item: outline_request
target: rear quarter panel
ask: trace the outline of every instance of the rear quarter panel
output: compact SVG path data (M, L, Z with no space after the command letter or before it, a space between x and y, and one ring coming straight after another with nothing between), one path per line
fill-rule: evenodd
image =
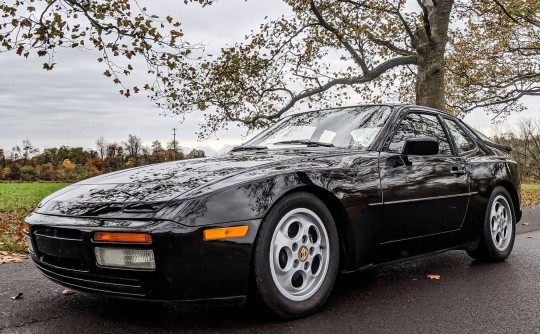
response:
M517 163L504 154L497 155L475 156L467 159L468 168L470 175L470 189L473 194L470 201L467 216L467 223L464 232L468 241L477 239L481 232L490 196L496 186L501 186L505 187L512 197L517 220L521 219L520 186L520 181Z

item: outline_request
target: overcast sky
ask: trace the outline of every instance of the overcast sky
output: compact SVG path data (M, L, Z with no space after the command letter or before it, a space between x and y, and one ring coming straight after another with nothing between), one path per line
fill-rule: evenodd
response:
M98 137L102 136L109 141L123 141L131 134L139 135L147 145L155 139L165 142L172 139L172 127L177 128L177 137L183 147L211 146L218 150L224 144L234 145L245 141L245 131L235 128L202 142L197 141L195 133L203 117L192 113L181 125L179 117L163 117L143 93L127 98L123 97L117 92L119 88L103 75L104 67L96 61L97 55L91 52L82 52L60 49L55 61L57 65L54 70L48 72L41 69L43 60L34 58L26 60L11 53L0 55L0 147L9 150L26 138L40 148L64 145L91 148ZM252 1L236 0L221 1L211 7L201 8L197 5L185 6L182 0L159 0L157 11L161 14L170 15L182 22L185 35L189 41L206 43L210 49L216 50L228 44L243 40L243 36L252 29L256 29L266 16L273 18L288 13L288 8L279 0L256 0ZM464 120L488 133L491 125L491 118L480 111L475 111ZM540 98L530 98L525 101L530 108L527 112L511 116L507 122L512 123L523 117L538 117ZM135 72L132 79L145 83L143 75Z

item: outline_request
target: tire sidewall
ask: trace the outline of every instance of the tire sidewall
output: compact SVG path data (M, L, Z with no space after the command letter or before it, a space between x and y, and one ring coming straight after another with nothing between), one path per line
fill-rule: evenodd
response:
M288 318L304 316L313 313L322 305L329 295L332 289L337 273L339 262L339 242L337 230L331 213L321 200L315 196L308 193L299 192L288 195L277 202L264 218L256 241L254 257L254 271L257 289L265 304L277 315ZM317 291L308 299L301 301L294 301L287 298L280 292L275 283L270 270L270 260L269 255L273 234L282 217L288 212L298 208L305 208L311 210L319 216L328 234L330 250L328 269L323 282Z
M512 251L515 239L516 227L516 220L515 209L510 195L506 189L502 187L497 186L491 194L486 213L484 221L483 237L485 241L486 249L488 253L490 258L497 261L501 261L505 259L509 256ZM491 223L490 218L492 207L495 200L499 195L503 196L509 204L511 217L512 228L511 239L507 248L503 251L501 251L495 247L495 245L491 235Z

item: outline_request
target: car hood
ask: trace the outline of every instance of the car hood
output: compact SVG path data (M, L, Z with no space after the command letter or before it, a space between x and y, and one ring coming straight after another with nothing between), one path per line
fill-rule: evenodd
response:
M235 153L216 158L191 159L144 166L107 174L81 181L52 194L41 202L36 212L49 214L83 216L87 215L94 216L108 212L129 211L155 211L164 203L178 197L187 197L191 193L231 177L253 170L268 167L274 165L283 165L290 166L294 162L329 154L321 151L317 152L312 151L288 153Z

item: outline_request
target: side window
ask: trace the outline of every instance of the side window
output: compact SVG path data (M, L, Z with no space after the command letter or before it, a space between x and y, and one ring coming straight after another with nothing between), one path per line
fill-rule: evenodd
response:
M402 153L406 139L418 137L431 137L435 139L439 142L439 155L452 155L448 140L441 124L436 116L426 114L414 113L408 113L404 119L402 119L398 128L388 147L388 151L399 154Z
M444 118L456 145L458 150L459 154L469 151L475 148L476 146L475 142L468 136L462 128L458 125L456 121Z

